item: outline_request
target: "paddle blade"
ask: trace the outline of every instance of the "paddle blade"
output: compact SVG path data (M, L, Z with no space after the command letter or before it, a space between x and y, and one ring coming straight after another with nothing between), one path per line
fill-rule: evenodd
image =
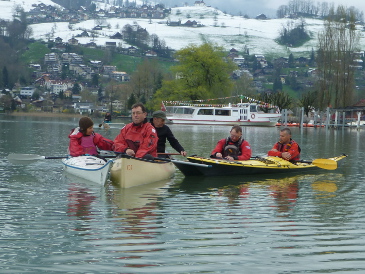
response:
M9 162L10 162L13 164L30 164L36 161L45 159L45 157L43 156L38 155L34 154L9 154L8 157Z
M338 166L337 161L329 159L316 159L312 161L312 164L320 168L329 170L333 170L337 169Z

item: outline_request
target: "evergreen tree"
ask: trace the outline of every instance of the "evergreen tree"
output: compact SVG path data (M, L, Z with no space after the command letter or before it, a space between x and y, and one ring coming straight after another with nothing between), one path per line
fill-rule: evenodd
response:
M295 63L294 58L294 57L292 53L289 55L288 63L290 68L293 68L294 66L294 61Z
M2 79L3 85L5 88L9 88L9 78L8 71L6 66L3 67L2 75Z
M72 88L72 93L76 95L79 94L80 94L81 90L81 88L79 84L77 83L75 83Z
M281 77L276 77L273 84L273 91L276 92L282 91L282 82L280 78Z
M134 104L136 103L136 99L134 94L132 93L129 97L127 101L127 105L128 109L132 109L131 108L133 105Z

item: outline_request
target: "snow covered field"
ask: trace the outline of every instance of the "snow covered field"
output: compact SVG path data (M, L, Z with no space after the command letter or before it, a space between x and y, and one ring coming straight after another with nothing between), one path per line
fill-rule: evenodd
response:
M318 32L323 29L323 21L314 19L306 19L307 27L312 39L300 48L290 48L276 44L275 39L279 37L279 32L283 27L287 23L288 19L273 19L265 20L247 19L237 16L226 15L222 12L210 7L178 7L172 9L172 13L168 18L150 21L149 19L133 19L129 18L125 19L106 19L106 24L110 25L110 29L106 28L98 32L99 37L95 37L93 41L99 45L105 45L105 41L114 41L122 47L128 46L124 41L110 39L109 36L121 31L124 25L137 23L151 34L156 34L161 39L163 39L168 47L178 50L190 44L200 44L204 42L212 42L224 47L227 50L234 48L241 52L246 46L249 50L250 54L262 54L276 56L288 56L291 52L296 53L310 53L312 48L316 49ZM33 38L38 39L47 40L52 28L55 30L54 38L60 37L65 41L79 34L84 30L91 30L98 23L94 20L89 20L72 25L71 31L68 23L47 23L31 25L33 32ZM182 24L189 20L194 20L204 25L204 27L191 28L182 26L172 27L166 25L166 20L175 21L181 20ZM86 37L82 38L77 38L82 45L92 41L92 38ZM361 49L365 51L365 43L364 32L362 32L361 45ZM0 1L0 7L3 6L4 1ZM35 0L27 0L33 3ZM20 2L20 0L11 0ZM43 3L48 1L42 0Z

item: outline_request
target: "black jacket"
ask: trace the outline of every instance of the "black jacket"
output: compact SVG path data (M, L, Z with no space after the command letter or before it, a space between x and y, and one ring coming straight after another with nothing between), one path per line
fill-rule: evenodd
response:
M167 139L172 147L178 152L185 151L178 141L174 136L172 132L168 126L167 125L163 125L165 126L159 128L155 128L158 136L158 140L157 151L159 153L164 153L165 151L166 139ZM151 118L150 122L154 127L153 121Z

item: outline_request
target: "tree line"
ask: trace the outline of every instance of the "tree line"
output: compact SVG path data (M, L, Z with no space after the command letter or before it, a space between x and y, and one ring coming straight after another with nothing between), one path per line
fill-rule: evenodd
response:
M276 14L278 18L284 18L288 16L297 15L307 17L317 17L326 18L327 16L331 16L331 10L336 9L335 4L330 2L315 2L312 0L289 0L288 4L279 6ZM355 21L359 21L364 22L364 16L363 11L361 11L352 6L347 9L346 13L351 13L354 15Z

